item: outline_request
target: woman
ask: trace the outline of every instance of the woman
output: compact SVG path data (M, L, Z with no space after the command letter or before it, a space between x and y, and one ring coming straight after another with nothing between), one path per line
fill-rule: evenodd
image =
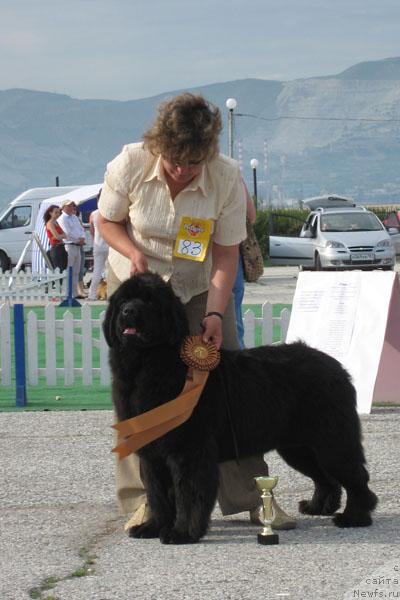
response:
M59 206L55 205L51 205L44 213L44 218L46 233L50 243L50 249L48 254L51 262L54 268L59 268L60 272L65 270L67 266L68 257L64 246L63 241L67 236L57 221L61 214L61 210Z
M202 328L204 340L213 340L218 348L238 349L232 289L236 275L239 243L246 237L245 217L246 207L243 197L243 186L237 162L219 154L218 140L222 127L220 111L201 97L184 93L161 105L155 123L144 135L144 142L125 146L123 150L108 166L100 200L98 223L101 235L110 247L107 284L109 296L129 276L151 270L159 273L170 284L185 306L191 332L198 333ZM222 463L220 470L219 504L224 515L250 510L252 519L257 517L261 501L253 481L255 475L268 474L267 466L260 456L242 460L239 466L234 462ZM140 478L139 457L131 455L118 463L117 478L118 497L123 512L137 511L129 526L143 522L148 515L145 490Z

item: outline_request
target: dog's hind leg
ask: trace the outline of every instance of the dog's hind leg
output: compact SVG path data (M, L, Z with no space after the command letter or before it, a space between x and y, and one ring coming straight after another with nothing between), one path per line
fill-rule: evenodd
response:
M153 460L150 462L141 457L141 474L147 490L148 500L150 511L150 519L143 524L131 527L129 531L129 536L136 538L158 538L162 529L166 527L171 526L175 518L172 477L167 465L161 460Z
M372 524L371 512L375 509L378 501L376 496L368 487L369 476L362 459L358 461L351 460L349 456L332 464L332 456L326 461L325 467L332 476L336 478L342 484L346 491L347 495L347 502L344 511L335 515L333 519L335 525L339 527L359 527L368 526Z
M301 473L313 480L315 487L311 500L301 500L299 503L299 512L311 515L331 515L340 507L341 493L341 487L339 483L327 474L327 473L319 464L315 453L311 448L296 446L277 448L277 450L282 457L288 464Z
M163 529L160 534L161 542L167 544L179 544L196 543L207 531L211 513L215 503L217 495L219 474L216 458L210 456L202 449L201 456L197 453L188 460L182 461L182 456L176 461L170 461L171 469L174 485L176 508L176 519L173 527Z

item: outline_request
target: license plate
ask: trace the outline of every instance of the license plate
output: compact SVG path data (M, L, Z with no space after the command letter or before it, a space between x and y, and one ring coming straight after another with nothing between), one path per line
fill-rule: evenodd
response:
M365 261L373 261L374 259L374 255L373 251L368 253L357 253L351 254L351 258L352 262Z

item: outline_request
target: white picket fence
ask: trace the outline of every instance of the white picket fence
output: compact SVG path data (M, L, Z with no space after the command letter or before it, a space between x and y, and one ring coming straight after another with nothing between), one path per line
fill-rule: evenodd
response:
M250 348L256 346L256 327L261 326L261 345L269 345L273 344L273 331L274 325L278 325L280 328L280 339L277 343L283 343L286 339L290 318L290 311L286 308L281 310L279 317L273 317L273 306L271 303L267 302L262 305L261 313L261 317L255 317L253 310L247 310L243 316L244 330L244 337L245 347Z
M101 312L99 319L91 319L91 308L87 303L82 306L80 319L76 319L70 311L65 312L62 319L56 319L55 306L50 304L45 307L44 319L39 319L35 311L28 309L25 313L26 333L25 337L27 384L34 386L39 385L39 377L45 377L46 384L50 386L57 385L59 378L63 379L64 386L73 386L77 377L81 380L83 385L90 386L95 378L103 385L110 385L110 372L108 362L108 348L102 330L102 322L106 311ZM11 352L11 307L7 304L3 304L0 308L0 363L1 385L11 385L11 366L13 358ZM61 338L62 344L63 367L57 366L57 338ZM45 349L45 366L39 366L39 342ZM98 367L93 365L93 348L99 349ZM78 367L75 352L77 343L81 348L81 360ZM44 336L44 340L39 340L39 336Z
M86 386L90 386L95 378L102 385L110 385L110 372L108 362L108 348L102 330L102 324L106 311L101 312L99 319L92 319L90 306L86 303L82 306L80 319L76 319L70 311L65 312L62 319L56 319L55 305L50 304L45 307L44 319L38 319L36 311L25 309L27 384L34 386L39 385L39 377L45 377L47 386L55 386L62 378L65 386L73 386L77 377ZM285 341L291 312L287 309L283 309L278 317L273 317L273 306L267 302L262 306L261 317L255 317L253 310L247 310L244 316L245 334L245 343L247 347L254 347L256 343L257 327L261 333L261 344L273 344L273 327L277 324L280 328L280 339L278 343ZM12 384L11 367L13 358L11 350L11 306L5 302L0 308L0 385L7 386ZM45 359L45 366L39 366L39 338L44 334ZM63 357L63 367L57 367L57 351L56 346L57 338L62 339ZM77 361L75 356L76 344L81 345L81 364L76 366ZM93 366L93 348L99 349L99 366Z
M1 385L6 386L11 385L11 363L12 359L11 336L11 329L10 308L9 304L2 304L0 307L0 363Z
M60 272L58 268L53 272L49 271L45 273L34 275L28 266L25 271L18 271L14 270L3 272L0 268L0 300L7 300L14 303L17 302L35 301L45 303L50 300L57 298L65 297L67 290L67 271Z

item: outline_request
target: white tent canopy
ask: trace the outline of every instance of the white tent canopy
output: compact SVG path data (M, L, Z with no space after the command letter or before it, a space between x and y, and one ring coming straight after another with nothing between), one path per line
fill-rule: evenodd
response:
M78 188L63 195L43 200L40 206L35 226L35 232L39 238L44 249L48 251L49 243L45 228L43 217L45 212L49 206L53 205L61 206L67 200L71 200L79 207L91 202L95 202L103 184L93 184ZM33 241L32 252L32 273L40 273L46 271L46 266L43 258L35 241ZM97 207L93 203L93 210Z

